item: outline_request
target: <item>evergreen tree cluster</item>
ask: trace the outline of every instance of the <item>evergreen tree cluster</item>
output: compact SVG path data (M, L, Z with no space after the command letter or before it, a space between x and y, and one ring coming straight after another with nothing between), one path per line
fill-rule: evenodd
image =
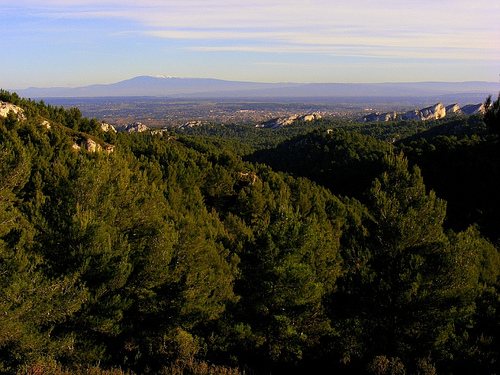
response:
M409 138L396 145L337 126L327 131L323 128L287 140L274 147L242 158L230 136L210 141L201 136L177 137L146 134L103 133L97 120L83 118L79 110L53 107L1 91L0 99L22 107L27 119L0 118L0 372L10 374L154 374L367 373L383 374L490 373L499 372L500 307L498 233L498 197L493 186L485 186L478 197L467 197L484 179L453 189L475 173L499 177L498 138L480 135L456 137ZM77 137L90 137L115 146L113 153L73 148ZM451 215L443 197L450 200Z

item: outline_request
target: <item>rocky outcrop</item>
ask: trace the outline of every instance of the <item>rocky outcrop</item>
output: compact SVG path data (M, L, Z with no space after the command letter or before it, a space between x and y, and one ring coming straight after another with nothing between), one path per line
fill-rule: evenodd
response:
M0 117L6 118L8 116L9 112L13 112L16 116L18 121L26 120L23 109L13 104L6 102L0 101Z
M82 137L77 140L72 146L73 149L78 151L82 148L88 152L92 153L104 151L108 153L108 154L113 152L115 148L115 145L106 144L102 145L89 137Z
M484 114L486 111L485 105L483 104L471 104L465 106L461 109L464 114L466 115L470 115L478 113L480 113Z
M151 135L155 135L166 138L166 140L170 141L173 140L178 140L178 137L170 134L170 129L166 128L163 128L159 129L151 130Z
M384 113L377 112L366 116L360 119L360 122L378 122L393 121L397 119L397 114L396 112Z
M420 110L420 112L422 120L438 119L443 118L446 116L446 111L445 107L442 103L438 103L434 105Z
M101 125L101 130L105 132L112 132L116 133L117 131L115 127L114 126L104 122L102 122Z
M281 117L270 120L260 124L256 125L256 127L276 129L283 127L288 126L292 124L296 121L301 121L308 122L323 118L319 113L311 113L313 114L298 115L294 115L287 117Z
M437 120L445 117L448 115L469 115L477 113L484 113L485 111L484 104L467 105L462 108L456 103L445 106L441 103L421 109L417 109L409 111L401 115L396 114L396 112L382 113L373 113L363 117L358 121L361 122L394 121L395 120L414 120L418 121Z
M244 181L246 182L250 185L254 185L258 178L256 174L251 172L239 172L238 174L238 178L240 181Z
M292 115L294 116L275 118L267 121L256 125L256 127L263 128L267 128L276 129L282 127L287 126L293 123L298 117L297 115Z
M179 127L182 129L186 129L195 127L203 125L202 121L198 120L195 120L187 122Z
M49 121L45 120L41 121L40 125L44 127L48 130L50 130L52 126L51 125Z
M318 113L314 113L310 114L307 114L299 117L299 119L305 122L307 122L317 120L322 118L322 116Z
M456 103L452 104L451 104L445 107L446 113L446 115L453 114L462 114L462 112L460 106Z
M114 152L115 146L116 145L106 144L104 148L105 151L109 154L113 152Z
M78 150L82 149L82 148L89 152L92 152L101 151L102 149L101 145L89 138L82 138L78 140L72 145L72 149Z
M413 110L407 112L401 116L402 120L411 120L424 121L433 119L436 120L442 118L446 116L446 108L442 103L438 103L434 105L420 110Z
M102 150L102 148L98 143L93 140L89 138L85 138L85 142L84 143L85 149L89 152L94 152Z
M145 125L140 122L136 122L126 125L124 128L120 129L129 133L140 132L148 131L146 130L150 129Z

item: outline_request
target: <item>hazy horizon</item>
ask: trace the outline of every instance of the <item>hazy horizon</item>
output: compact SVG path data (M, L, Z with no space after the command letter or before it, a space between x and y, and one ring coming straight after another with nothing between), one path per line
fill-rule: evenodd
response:
M157 97L182 98L259 98L264 99L277 98L293 100L300 98L325 98L329 99L342 98L374 98L407 97L418 98L428 97L431 101L451 100L457 102L464 99L466 94L470 98L476 98L479 93L485 98L489 95L496 95L500 89L500 83L471 81L467 82L417 82L353 83L267 83L190 78L168 77L140 76L110 84L97 84L73 88L63 87L48 87L44 88L30 87L26 89L8 90L14 91L21 96L42 99L61 97Z
M281 81L271 82L243 80L232 80L220 78L206 77L172 76L157 74L159 75L150 75L144 74L136 76L122 79L122 80L111 82L93 82L87 85L69 86L38 86L14 87L0 86L0 88L8 90L44 89L56 88L67 89L74 89L92 86L111 85L124 82L143 77L160 78L171 78L188 80L189 79L212 80L216 80L232 82L268 84L295 84L299 85L316 84L339 84L356 85L360 84L364 85L383 84L421 84L432 83L455 84L479 83L498 84L500 89L500 82L496 81L480 81L476 80L454 81L441 81L437 80L419 81L391 81L355 82L309 82Z
M500 3L493 2L486 6L471 0L451 0L408 2L382 0L375 5L367 0L341 1L334 4L320 0L301 1L265 0L242 1L216 0L208 3L200 0L173 0L166 3L159 0L145 0L139 3L129 0L111 0L104 2L93 0L48 0L42 3L37 0L19 0L14 3L0 0L0 28L3 38L2 68L0 72L0 87L18 89L30 87L80 87L95 84L109 84L144 75L169 75L179 77L206 78L251 82L344 83L498 81L498 72L500 29L497 20L500 13Z

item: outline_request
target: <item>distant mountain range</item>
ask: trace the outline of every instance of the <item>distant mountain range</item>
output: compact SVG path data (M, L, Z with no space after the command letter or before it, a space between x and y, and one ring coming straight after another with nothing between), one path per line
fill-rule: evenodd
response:
M369 98L400 97L413 98L431 97L445 101L445 99L459 101L461 97L470 101L471 97L483 101L489 95L496 95L500 89L500 83L490 82L426 82L404 83L359 83L355 84L341 83L267 83L232 81L200 78L183 78L159 76L140 76L131 79L111 84L97 84L83 87L71 88L58 87L44 88L32 87L20 90L8 90L17 92L22 97L37 99L63 97L138 97L143 96L203 99L218 98L334 98Z

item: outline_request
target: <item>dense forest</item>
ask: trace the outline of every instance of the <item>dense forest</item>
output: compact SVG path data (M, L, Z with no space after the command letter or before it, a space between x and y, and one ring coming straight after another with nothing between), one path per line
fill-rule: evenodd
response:
M0 373L24 375L47 374L281 374L287 373L342 374L441 374L498 373L500 369L500 216L500 180L499 99L485 115L424 122L413 121L367 124L322 119L308 125L299 122L281 131L240 125L213 125L167 134L104 132L97 119L85 119L77 108L63 109L0 91L0 100L23 108L23 117L11 112L0 120ZM85 148L90 141L98 147Z

